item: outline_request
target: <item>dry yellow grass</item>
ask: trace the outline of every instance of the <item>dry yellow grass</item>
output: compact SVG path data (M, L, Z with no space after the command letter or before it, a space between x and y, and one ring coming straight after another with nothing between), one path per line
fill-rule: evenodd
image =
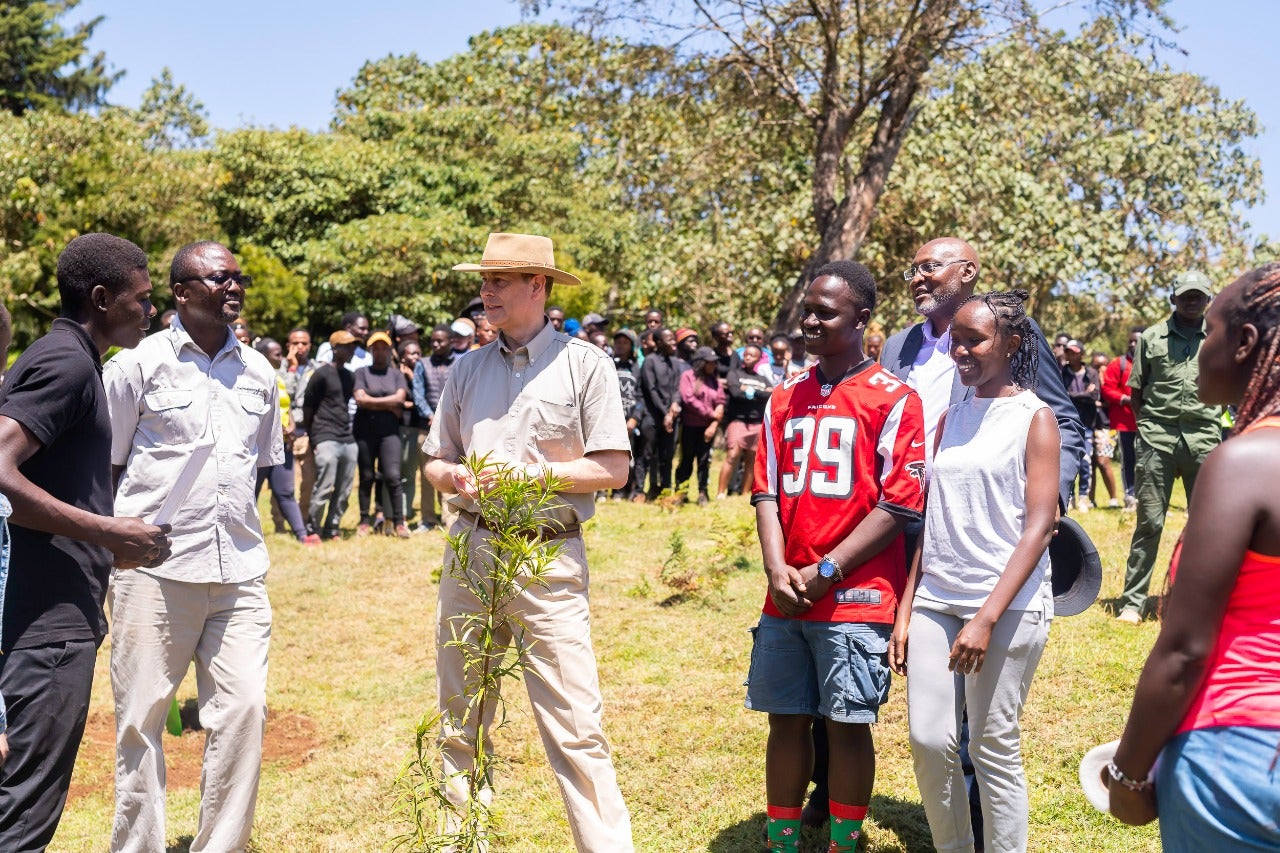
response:
M763 806L764 717L741 708L751 626L757 617L764 590L757 551L747 551L752 567L732 574L723 592L706 603L663 604L668 593L656 578L671 533L679 529L693 545L709 542L712 524L751 516L745 498L735 498L701 509L690 505L670 513L651 506L608 503L588 528L593 629L606 703L606 723L640 851L705 850L715 853L751 853L757 849ZM392 780L410 750L415 723L434 703L435 583L444 540L433 532L404 542L381 538L351 539L306 550L285 536L269 535L273 564L268 580L275 612L269 691L273 720L311 721L312 735L281 747L298 751L265 763L252 848L260 853L387 850L400 825L392 809ZM1158 626L1119 626L1097 605L1081 616L1056 620L1024 717L1024 749L1031 795L1031 850L1158 850L1155 827L1132 829L1090 810L1078 788L1075 768L1087 748L1118 736L1141 666ZM498 782L500 819L507 836L494 850L534 853L572 850L556 784L543 758L521 686L510 692L513 725L498 737L497 748L511 763ZM911 768L902 684L898 681L877 729L878 775L867 835L870 851L923 851L932 849ZM76 791L51 850L101 851L110 837L112 752L107 742L84 746L76 772ZM1080 518L1100 547L1106 568L1103 598L1119 594L1132 516L1097 510ZM171 788L168 798L170 850L185 851L196 826L197 787ZM92 710L110 720L109 640L101 653ZM1185 518L1179 496L1166 531L1165 557ZM196 694L190 676L178 695L188 700ZM826 849L815 835L808 849Z

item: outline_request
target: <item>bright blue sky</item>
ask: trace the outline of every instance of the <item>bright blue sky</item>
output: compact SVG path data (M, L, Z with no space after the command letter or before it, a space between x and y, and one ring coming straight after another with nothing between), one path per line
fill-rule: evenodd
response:
M519 21L519 4L513 0L393 0L289 2L228 0L215 4L185 0L85 0L72 14L77 19L106 15L89 45L128 73L111 91L112 102L134 107L152 78L165 66L205 104L215 127L230 128L248 124L323 129L331 119L335 92L348 85L364 60L412 52L433 61L465 49L469 35ZM1168 10L1184 29L1176 39L1188 55L1172 57L1174 68L1204 75L1232 99L1243 99L1258 115L1265 131L1249 148L1262 161L1268 201L1249 213L1256 232L1280 238L1280 89L1275 79L1274 35L1280 22L1280 4L1272 0L1172 0Z

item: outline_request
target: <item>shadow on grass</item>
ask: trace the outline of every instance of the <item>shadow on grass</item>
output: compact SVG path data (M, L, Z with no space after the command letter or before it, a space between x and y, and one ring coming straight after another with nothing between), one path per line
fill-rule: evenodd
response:
M882 840L869 848L865 838L859 845L858 850L895 849L890 839L882 838L886 833L896 836L897 846L909 853L935 853L923 807L920 803L889 796L873 795L870 805L869 812L877 827L876 834ZM708 853L753 853L764 850L764 838L762 833L765 817L764 813L758 813L747 819L723 828L707 846ZM803 830L801 853L822 853L827 850L829 835L826 824L819 828Z
M176 843L167 847L165 853L189 853L190 846L194 840L194 836L186 835L179 837Z

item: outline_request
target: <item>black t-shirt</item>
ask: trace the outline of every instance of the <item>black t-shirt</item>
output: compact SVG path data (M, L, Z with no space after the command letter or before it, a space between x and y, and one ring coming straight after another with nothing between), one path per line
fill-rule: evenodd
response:
M727 354L723 354L717 353L718 375L721 380L726 380L731 370L741 364L741 358L735 350L731 349Z
M409 391L408 385L402 372L394 366L378 371L370 365L357 369L354 378L354 388L362 390L371 397L384 397L392 395L400 390ZM401 413L357 407L354 419L353 433L358 436L384 436L398 432L402 419Z
M307 385L304 408L310 412L310 422L306 425L312 445L325 441L354 442L348 412L348 405L353 396L354 378L352 372L327 362L316 369Z
M749 424L761 423L774 386L764 377L743 367L740 363L730 371L727 381L726 423L740 421Z
M43 445L19 468L25 477L58 500L97 515L112 516L114 495L110 466L111 428L97 347L82 326L68 319L55 319L49 333L35 342L16 362L0 392L0 414L23 424ZM100 641L108 631L103 606L112 560L109 549L82 541L11 525L11 559L3 618L3 651L70 641Z

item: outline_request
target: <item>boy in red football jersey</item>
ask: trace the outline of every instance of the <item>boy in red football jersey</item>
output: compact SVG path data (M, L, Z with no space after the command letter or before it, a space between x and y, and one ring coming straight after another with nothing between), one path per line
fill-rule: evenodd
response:
M909 521L921 517L924 497L924 437L922 404L915 392L864 354L861 340L877 298L874 280L864 265L840 260L820 268L808 286L803 304L802 327L807 351L819 357L817 364L776 388L766 412L752 496L769 587L753 646L746 707L769 713L766 776L769 850L798 850L803 799L814 761L810 730L815 716L825 717L830 744L831 851L854 851L871 795L876 761L870 727L889 692L887 644L906 572L902 530Z

